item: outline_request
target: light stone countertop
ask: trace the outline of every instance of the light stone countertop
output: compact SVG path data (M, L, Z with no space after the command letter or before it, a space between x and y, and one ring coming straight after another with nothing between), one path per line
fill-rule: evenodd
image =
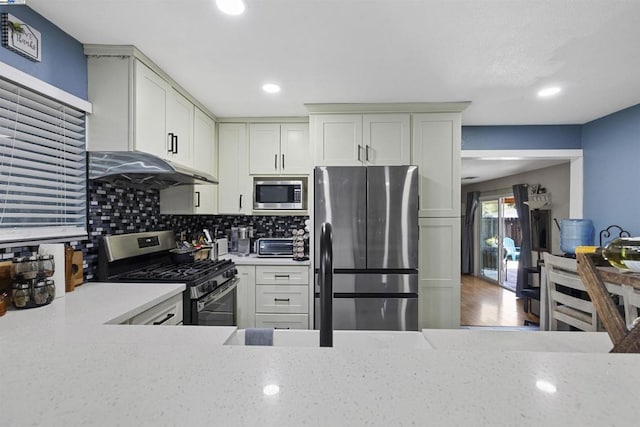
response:
M565 332L533 331L501 330L488 328L473 329L446 330L440 329L426 329L421 332L434 349L439 350L472 351L524 351L547 352L607 353L612 349L613 345L607 332Z
M494 348L470 351L331 348L221 346L236 328L185 326L132 326L104 324L139 311L134 305L149 305L182 291L182 285L114 284L87 283L48 306L37 309L9 312L0 319L0 400L3 404L1 426L41 425L54 426L85 425L244 425L279 426L432 425L542 426L553 425L637 425L640 414L634 390L640 382L640 356L619 354L506 351ZM276 389L280 391L271 395L264 392Z

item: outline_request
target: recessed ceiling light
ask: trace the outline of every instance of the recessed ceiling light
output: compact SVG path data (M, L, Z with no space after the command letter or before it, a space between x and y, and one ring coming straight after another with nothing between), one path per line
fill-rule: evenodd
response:
M554 87L548 87L540 90L537 94L538 97L550 97L556 95L561 92L561 88L557 86L552 86Z
M279 85L272 83L268 83L261 86L264 92L272 94L280 92L281 89Z
M265 386L264 385L263 391L264 395L269 396L273 396L279 393L280 389L278 385L276 384L269 384Z
M230 15L238 15L242 14L245 10L245 5L243 0L216 0L216 4L219 9L224 13Z

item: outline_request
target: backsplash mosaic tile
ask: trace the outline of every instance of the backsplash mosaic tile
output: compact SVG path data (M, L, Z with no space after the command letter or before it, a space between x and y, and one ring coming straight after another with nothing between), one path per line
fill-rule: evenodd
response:
M189 237L206 228L219 235L226 235L232 226L252 226L255 238L268 237L290 237L292 230L304 228L308 216L269 216L215 215L160 215L160 192L156 190L142 190L117 188L108 183L89 181L88 188L88 228L89 240L84 242L71 242L72 248L83 251L83 263L85 280L89 281L94 280L97 268L98 247L101 236L106 235L162 230L173 230L178 237L182 231ZM11 260L13 257L31 255L30 247L19 247L0 249L0 260Z
M304 228L308 216L257 216L209 215L205 216L187 215L173 215L162 217L168 229L173 229L176 235L184 231L188 236L199 232L205 228L218 236L228 234L232 226L249 226L253 228L255 238L270 237L292 237L292 230Z

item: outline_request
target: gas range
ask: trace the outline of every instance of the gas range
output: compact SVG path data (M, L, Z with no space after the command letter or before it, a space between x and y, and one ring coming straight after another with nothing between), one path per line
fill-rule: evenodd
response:
M199 325L219 325L230 326L236 324L236 287L239 280L236 276L237 270L232 260L212 260L208 259L176 264L171 259L169 250L175 248L175 237L172 230L107 236L102 239L99 249L98 280L123 283L129 282L138 283L183 283L187 286L183 296L184 324Z
M156 264L118 275L110 279L122 282L130 281L139 282L185 283L191 299L197 299L213 291L220 285L228 280L233 278L237 272L235 265L231 260L202 260L189 263L177 264Z

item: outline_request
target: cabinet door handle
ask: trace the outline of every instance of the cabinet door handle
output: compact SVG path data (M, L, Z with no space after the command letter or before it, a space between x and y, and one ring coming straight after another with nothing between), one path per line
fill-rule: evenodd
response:
M365 158L367 162L370 161L369 154L370 146L368 145L366 145L365 154Z
M175 142L173 154L178 154L178 144L179 138L178 140L178 136L176 133L175 138Z
M358 145L357 158L358 161L361 161L361 152L362 146L360 145Z
M242 196L243 198L242 193L239 197L239 209L242 209Z
M290 299L288 298L274 298L274 302L290 302Z
M175 315L174 313L168 313L165 318L159 321L153 322L153 325L160 325L166 322L172 318L176 316Z
M282 168L284 171L285 167L285 156L286 155L282 154Z
M168 133L167 147L168 145L167 152L169 153L173 153L174 151L174 134L172 133Z
M200 207L200 192L198 191L195 192L196 198L196 203L195 207L197 208Z
M278 155L276 153L274 156L274 169L277 170L277 159Z
M290 275L288 274L275 274L274 277L277 278L288 278L286 279L290 278Z

